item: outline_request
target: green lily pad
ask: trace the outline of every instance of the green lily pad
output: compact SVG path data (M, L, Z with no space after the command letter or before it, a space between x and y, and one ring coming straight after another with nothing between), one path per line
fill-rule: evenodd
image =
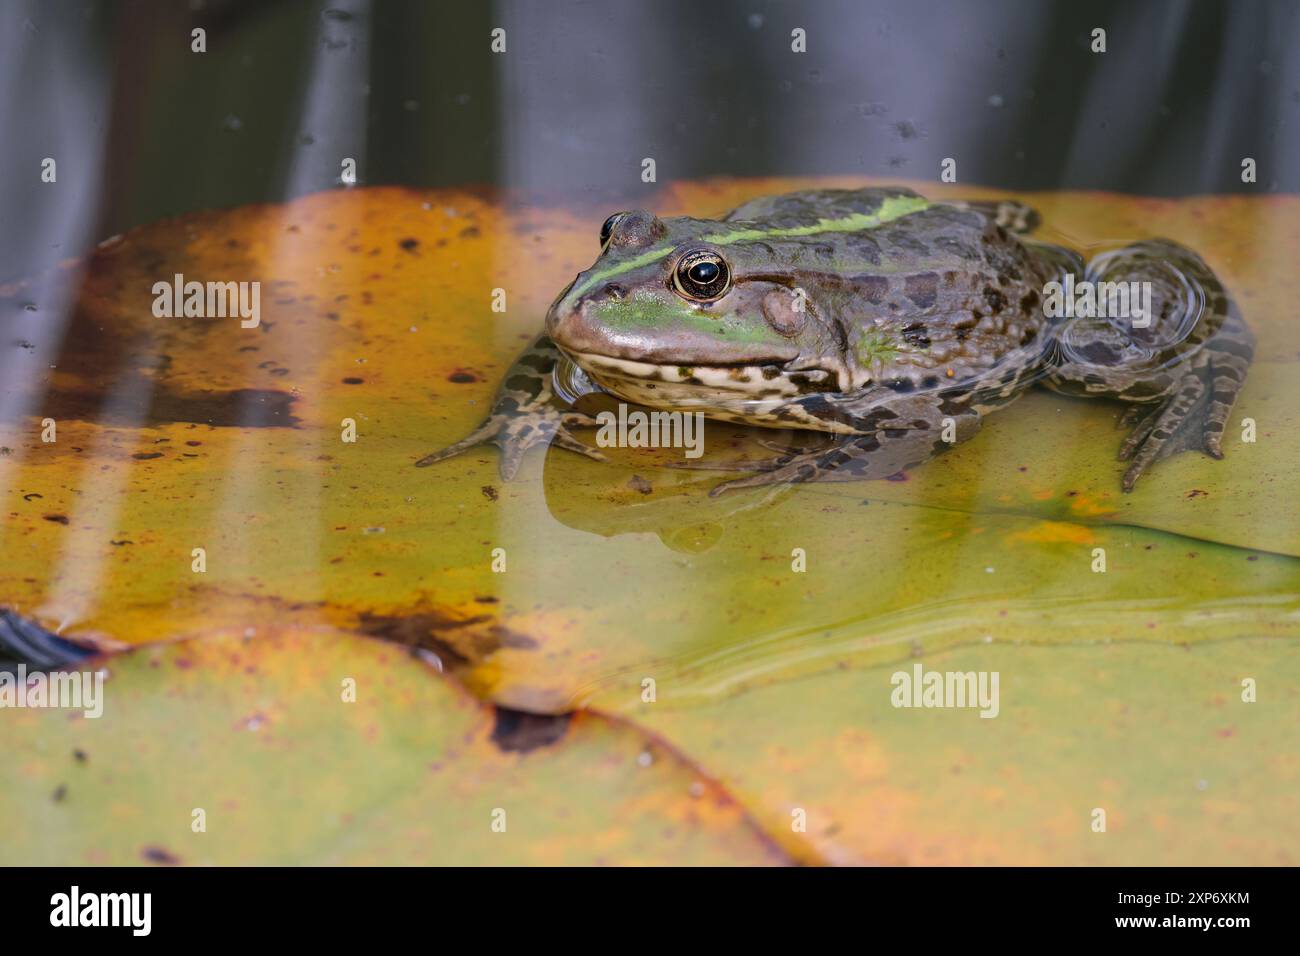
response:
M663 746L624 724L590 714L555 721L492 711L398 648L342 634L270 630L251 637L223 635L142 649L104 662L103 716L89 719L76 710L0 709L6 745L0 768L0 816L16 822L0 846L0 864L327 864L588 865L610 863L773 864L786 859L727 794ZM350 680L355 702L345 700Z
M714 770L773 834L806 844L815 859L838 864L928 865L1293 866L1300 862L1300 826L1292 799L1300 780L1300 655L1296 640L1261 639L1178 645L1153 643L1061 644L1045 633L1040 643L980 644L881 668L845 664L811 678L758 688L711 701L677 703L668 681L658 703L641 705L635 718ZM893 674L913 674L915 665L941 672L999 672L999 713L985 720L978 709L895 708ZM1257 702L1244 703L1242 681L1256 681ZM1099 809L1104 811L1105 832L1095 830Z

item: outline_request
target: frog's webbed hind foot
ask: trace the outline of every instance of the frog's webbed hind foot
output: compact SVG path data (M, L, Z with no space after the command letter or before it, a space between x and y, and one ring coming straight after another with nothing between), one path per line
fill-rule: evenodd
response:
M1244 381L1249 359L1229 352L1210 352L1207 361L1187 371L1163 402L1143 415L1133 415L1133 407L1126 411L1122 420L1136 420L1136 426L1120 447L1117 459L1131 462L1121 481L1124 492L1131 491L1140 477L1153 463L1185 450L1203 451L1218 460L1223 457L1221 441L1232 407Z
M603 454L579 441L568 429L574 427L595 427L600 423L591 416L551 406L550 375L560 355L547 337L542 337L516 361L509 371L488 419L466 438L418 460L415 467L426 467L460 454L480 444L489 443L497 445L501 451L499 470L502 480L509 481L515 477L525 452L532 448L552 443L599 461L607 460Z

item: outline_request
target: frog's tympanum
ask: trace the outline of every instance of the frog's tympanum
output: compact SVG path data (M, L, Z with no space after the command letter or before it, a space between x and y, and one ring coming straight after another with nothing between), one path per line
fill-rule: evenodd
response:
M416 463L427 466L487 440L502 448L501 475L512 478L526 449L549 441L599 460L602 456L567 430L595 420L557 405L551 373L567 357L594 383L630 403L762 426L837 433L831 446L740 462L699 462L697 466L753 473L717 486L713 492L778 483L889 477L975 434L982 417L1037 383L1070 395L1126 401L1125 420L1134 427L1118 452L1130 465L1121 482L1126 492L1153 462L1188 448L1221 458L1221 435L1252 358L1253 338L1217 279L1196 254L1168 240L1147 240L1098 255L1088 265L1073 251L1022 239L1038 221L1033 211L1018 203L934 202L903 188L804 191L752 200L720 220L657 217L641 210L616 214L604 222L599 259L562 292L546 316L546 331L509 372L489 419L469 437ZM1093 308L1052 308L1048 300L1060 288L1088 288ZM1114 309L1118 292L1132 288L1130 308Z

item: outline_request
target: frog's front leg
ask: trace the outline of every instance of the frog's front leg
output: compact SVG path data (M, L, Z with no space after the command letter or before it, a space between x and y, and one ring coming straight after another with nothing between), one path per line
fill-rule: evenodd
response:
M957 443L972 437L979 428L981 414L968 404L951 400L937 393L900 394L881 389L853 399L829 400L820 397L798 401L796 419L821 416L852 425L858 433L842 436L832 446L808 452L783 454L772 458L724 463L694 463L692 467L711 470L755 471L754 475L721 483L709 492L712 497L736 490L771 485L819 481L852 481L888 478L924 462Z
M1149 240L1099 256L1089 264L1086 278L1096 283L1150 283L1150 313L1140 328L1133 318L1079 318L1066 323L1055 331L1062 359L1045 380L1049 388L1076 396L1110 398L1133 403L1120 422L1137 425L1119 449L1118 459L1131 462L1120 483L1126 493L1154 462L1185 450L1200 450L1221 459L1221 437L1253 356L1254 336L1239 316L1215 274L1193 252L1167 240Z
M511 366L494 402L491 414L481 426L466 438L415 462L416 467L425 467L454 456L482 443L496 444L501 450L499 471L503 481L513 480L526 450L553 442L561 447L600 461L607 460L603 454L581 442L567 430L571 427L599 425L593 417L553 406L552 373L561 355L548 337L542 335Z

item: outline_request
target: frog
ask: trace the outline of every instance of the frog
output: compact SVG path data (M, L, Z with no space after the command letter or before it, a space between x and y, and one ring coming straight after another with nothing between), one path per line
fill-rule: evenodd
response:
M510 368L486 421L469 436L414 463L424 468L486 442L499 446L501 478L512 481L526 450L549 443L602 462L605 455L577 438L573 430L600 423L562 400L555 381L561 367L580 373L593 388L629 403L752 426L820 432L820 445L766 446L772 457L674 463L740 475L713 486L710 495L795 483L896 478L978 433L985 417L1038 386L1074 397L1122 402L1118 423L1131 429L1116 454L1127 466L1118 484L1127 493L1156 462L1187 450L1222 458L1222 437L1254 353L1254 337L1222 283L1195 252L1169 239L1142 239L1091 257L1032 237L1042 217L1020 200L934 201L902 186L852 189L811 189L754 198L719 219L667 217L636 209L610 215L600 228L600 256L561 291L546 314L544 331ZM1146 315L1112 316L1105 309L1050 308L1053 291L1084 283L1150 283Z

